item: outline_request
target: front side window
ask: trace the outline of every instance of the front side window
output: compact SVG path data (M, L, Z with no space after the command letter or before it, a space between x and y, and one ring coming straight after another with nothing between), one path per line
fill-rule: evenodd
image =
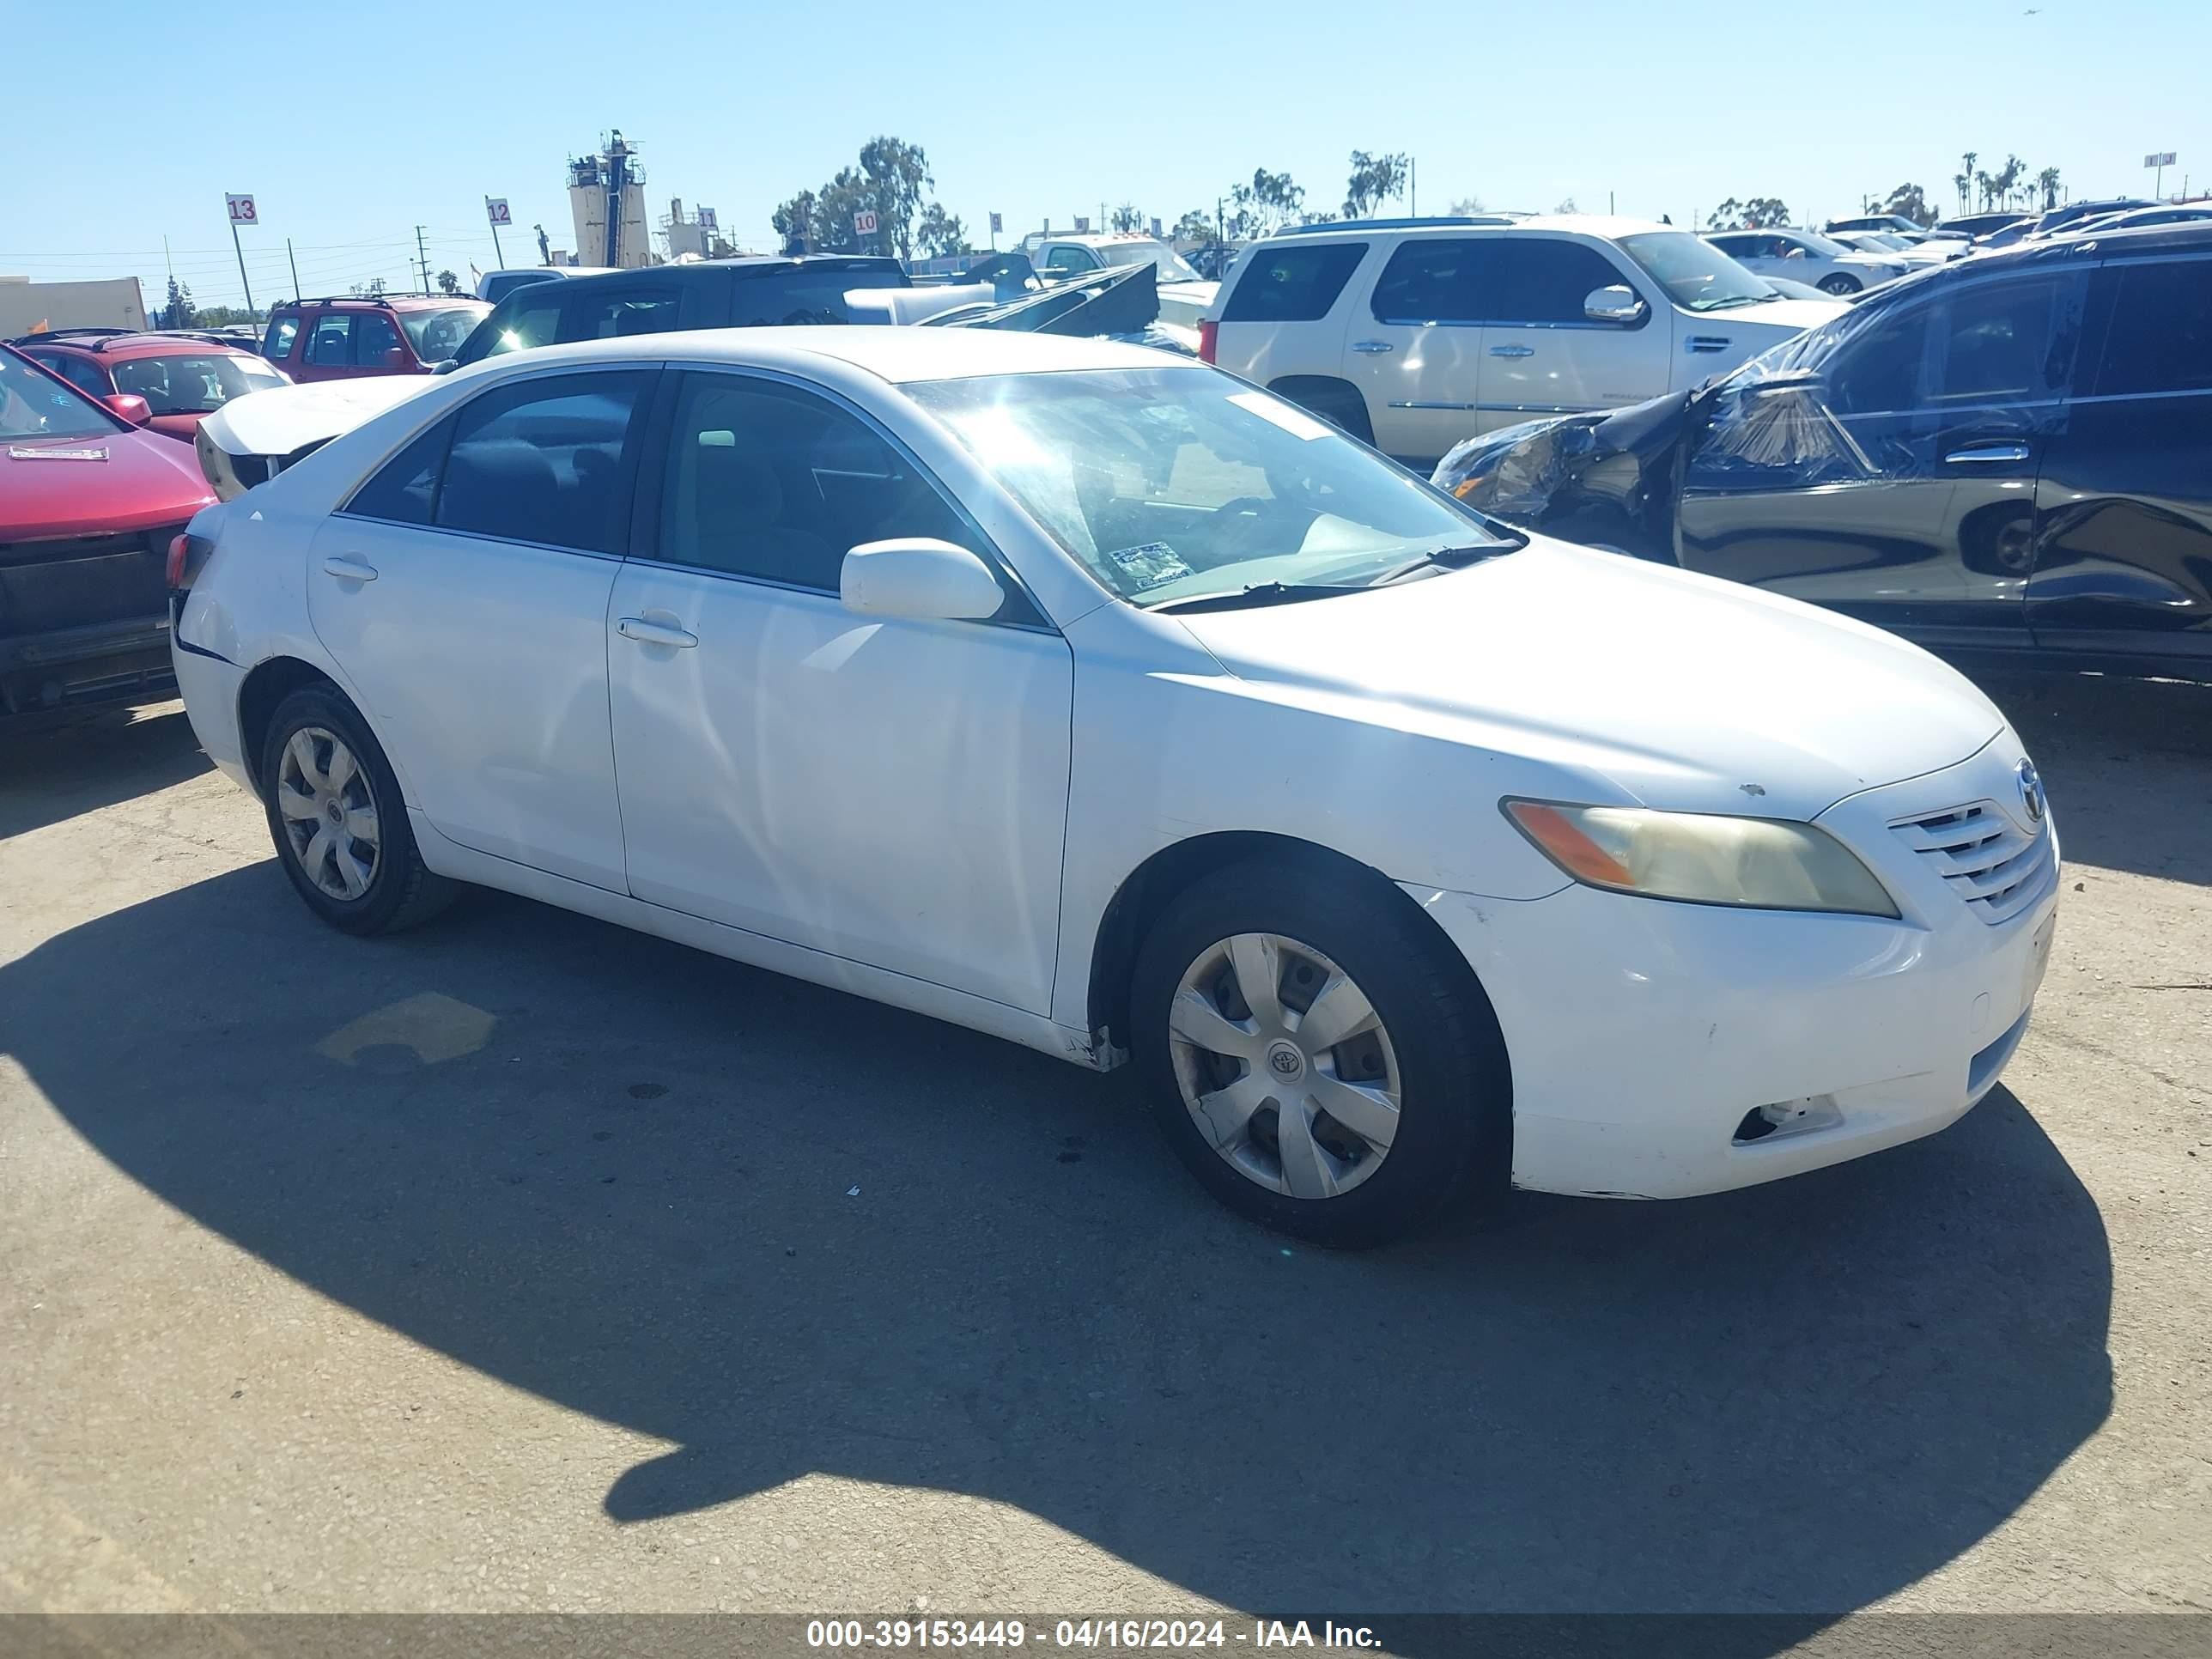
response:
M562 308L557 283L535 286L522 296L511 296L489 315L487 326L472 333L468 349L459 354L463 362L474 362L486 356L555 343L558 337Z
M311 337L307 356L308 362L319 366L349 367L352 362L352 317L344 314L329 313L320 318Z
M626 538L629 504L628 467L638 404L654 375L650 371L620 371L528 380L483 394L459 411L437 497L434 522L442 528L604 554L620 552Z
M2082 283L2075 273L2051 272L2026 279L1956 284L1868 315L1850 314L1820 334L1838 342L1832 353L1815 352L1804 360L1825 374L1828 406L1838 414L1865 415L1968 405L2044 401L2062 395L2080 333Z
M1304 410L1212 370L1197 367L988 376L908 385L908 396L947 427L1049 535L1111 592L1140 605L1241 595L1255 586L1359 586L1423 555L1449 549L1506 550L1482 520Z
M391 319L380 314L365 313L356 319L355 342L355 360L356 366L380 368L398 368L404 365L404 355L401 349L398 332Z
M2149 394L2212 390L2212 260L2167 258L2155 262L2108 268L2103 278L2115 285L2112 319L2094 386L2098 395Z
M1221 318L1222 322L1283 322L1318 320L1330 311L1369 246L1364 242L1303 245L1288 240L1280 245L1260 244L1247 252Z
M1484 320L1488 296L1482 276L1493 264L1481 239L1416 239L1406 240L1393 254L1376 281L1370 307L1376 320L1397 324L1474 323Z
M89 402L76 389L36 369L6 349L0 347L0 440L15 441L111 438L123 424Z
M1636 234L1621 239L1617 245L1683 309L1700 313L1728 309L1774 299L1774 289L1735 262L1739 239L1723 237L1710 241L1681 231L1664 230Z
M213 411L237 397L284 383L281 375L265 362L240 355L214 354L138 358L118 362L113 370L117 390L145 398L154 415L202 414Z
M1592 291L1623 283L1623 276L1604 255L1584 244L1564 240L1515 235L1498 237L1488 301L1492 319L1510 323L1578 323L1585 320L1585 301Z
M830 592L839 592L843 556L855 545L894 538L927 537L972 546L976 538L915 466L856 416L817 396L771 381L725 374L687 374L677 397L659 519L659 556L665 562Z

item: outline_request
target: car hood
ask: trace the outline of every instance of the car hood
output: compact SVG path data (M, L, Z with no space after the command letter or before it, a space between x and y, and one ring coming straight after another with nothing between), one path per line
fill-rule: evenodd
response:
M438 384L434 378L410 375L382 375L272 387L230 401L203 421L200 432L229 454L284 457L307 445L319 444L360 426L376 415Z
M134 428L84 439L17 439L0 446L0 541L30 540L115 533L185 521L215 498L190 452L171 438Z
M1716 332L1723 326L1747 323L1769 326L1784 334L1795 334L1826 323L1850 308L1844 301L1836 300L1787 298L1784 297L1714 312L1690 313L1701 331L1710 326Z
M1364 716L1454 735L1472 745L1563 767L1563 788L1593 773L1638 801L1663 809L1745 813L1808 820L1845 795L1949 766L1976 752L2004 726L2002 714L1957 672L1893 635L1797 602L1680 570L1537 538L1525 548L1458 571L1340 598L1176 617L1233 676L1265 684L1281 698L1342 709L1354 697Z

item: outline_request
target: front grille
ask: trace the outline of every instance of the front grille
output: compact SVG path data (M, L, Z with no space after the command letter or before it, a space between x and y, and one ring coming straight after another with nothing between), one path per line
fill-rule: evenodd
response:
M2041 897L2057 878L2051 837L2045 824L2027 832L1992 801L1984 801L1893 823L1892 829L1912 850L1931 862L1959 897L1986 921L1995 926L2019 915Z

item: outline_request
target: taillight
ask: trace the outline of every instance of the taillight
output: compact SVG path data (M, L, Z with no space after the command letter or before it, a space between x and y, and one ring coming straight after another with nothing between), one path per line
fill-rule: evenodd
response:
M166 587L173 591L183 586L191 538L185 533L179 533L171 538L167 549L165 572Z
M1207 364L1216 364L1218 324L1217 319L1201 319L1199 325L1199 358Z

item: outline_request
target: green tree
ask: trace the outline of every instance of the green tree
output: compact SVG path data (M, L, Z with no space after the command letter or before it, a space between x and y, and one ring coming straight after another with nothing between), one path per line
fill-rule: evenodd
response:
M1575 198L1570 195L1561 201L1553 210L1557 215L1575 215L1580 211Z
M166 301L161 312L161 326L171 329L185 329L195 326L196 314L188 286L172 276L167 281Z
M778 206L771 216L772 227L780 238L787 240L795 234L812 243L817 226L815 191L804 191Z
M1271 173L1262 167L1255 169L1250 185L1238 184L1231 191L1225 226L1231 240L1242 240L1267 235L1280 226L1302 221L1304 191L1285 173Z
M1905 216L1922 227L1933 226L1936 216L1926 201L1924 192L1919 185L1908 183L1893 188L1881 202L1881 211Z
M1787 227L1790 221L1787 206L1778 198L1756 198L1741 201L1731 197L1717 207L1709 219L1708 229L1756 229Z
M934 258L963 255L970 251L962 219L946 212L941 203L933 200L923 210L915 229L916 242L924 256Z
M2038 173L2035 183L2041 194L2043 210L2048 211L2057 207L2061 178L2060 169L2056 167L2046 167Z
M441 292L448 295L457 295L459 290L459 283L456 273L452 269L442 269L437 274L436 280Z
M1201 210L1192 210L1185 213L1174 225L1171 234L1175 241L1203 244L1212 243L1218 239L1213 218Z
M813 248L842 251L857 250L860 240L852 225L854 214L868 210L877 214L880 240L902 258L912 256L921 221L923 194L934 185L922 147L895 137L878 136L860 147L858 167L847 167L816 191L799 192L779 205L771 216L772 226L781 237L799 233Z
M1448 214L1452 216L1469 216L1481 214L1486 211L1485 205L1481 198L1476 195L1470 195L1455 199L1448 205Z
M1984 169L1975 173L1976 185L1983 210L1990 210L1993 204L1996 194L1996 182L1994 177Z
M1960 212L1965 212L1972 204L1968 188L1979 178L1975 168L1979 153L1968 150L1962 155L1962 168L1959 181L1960 191Z
M1350 169L1342 214L1346 220L1368 217L1385 201L1402 198L1408 176L1408 158L1403 154L1371 155L1354 149L1349 155Z
M2009 206L2014 190L2020 185L2027 166L2017 155L2008 154L2004 167L1991 180L2000 201Z

